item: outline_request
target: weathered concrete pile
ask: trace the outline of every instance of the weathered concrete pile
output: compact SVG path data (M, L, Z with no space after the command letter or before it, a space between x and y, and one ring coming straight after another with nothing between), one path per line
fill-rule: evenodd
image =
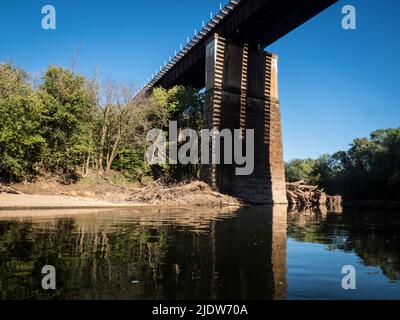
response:
M320 206L325 206L329 208L333 208L342 205L342 196L329 196L325 193L323 189L319 189L318 186L306 185L303 180L298 182L287 183L287 196L289 204L303 207Z

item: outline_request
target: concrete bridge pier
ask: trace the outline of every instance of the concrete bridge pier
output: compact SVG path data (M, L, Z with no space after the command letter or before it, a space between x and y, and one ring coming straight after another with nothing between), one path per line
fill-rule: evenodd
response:
M235 173L236 164L202 165L200 175L202 180L206 182L218 191L236 196L247 202L257 204L287 204L284 169L280 106L278 98L277 56L242 43L238 43L214 34L206 44L206 86L203 128L208 129L242 129L244 139L245 138L244 129L254 129L254 170L252 174L247 176L240 176ZM223 138L220 146L223 148L225 143ZM222 156L222 164L224 160Z

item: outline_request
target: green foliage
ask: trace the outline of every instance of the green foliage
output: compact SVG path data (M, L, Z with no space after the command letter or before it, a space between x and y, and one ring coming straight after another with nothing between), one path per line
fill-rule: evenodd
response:
M0 64L0 179L4 181L15 181L33 178L42 171L57 175L62 181L67 183L77 179L91 167L100 173L108 175L112 169L122 172L128 178L135 181L142 181L146 175L156 178L179 179L196 175L198 168L193 166L171 167L167 165L149 167L145 158L147 132L153 128L167 129L169 120L177 120L180 129L188 127L199 130L201 125L202 113L202 97L195 89L179 86L166 90L158 87L149 94L133 99L132 87L114 82L108 82L102 86L98 84L97 79L91 80L64 68L50 66L43 75L40 85L35 88L28 82L29 78L28 74L10 64ZM105 99L104 104L99 102Z
M287 181L305 180L307 183L316 184L327 189L328 192L341 194L347 198L364 199L372 200L376 199L385 200L400 200L400 128L395 129L384 129L373 132L369 138L358 138L354 140L348 151L340 151L332 155L324 155L316 160L309 159L303 160L294 160L286 163L286 177Z
M190 87L186 88L182 86L176 86L168 90L161 88L157 88L153 91L151 99L153 104L156 106L155 109L165 110L164 117L164 126L162 127L166 132L168 129L168 121L177 121L178 127L178 131L183 129L190 128L200 132L202 124L202 119L204 100L203 95L198 93L196 89ZM152 175L157 179L162 178L166 180L178 181L194 179L198 177L199 169L199 165L183 165L179 164L175 165L156 165L151 167ZM183 144L184 142L179 143Z
M36 164L40 163L46 142L43 136L42 121L42 115L43 105L41 101L33 91L28 82L28 75L24 72L9 64L0 64L0 179L6 181L26 179L36 174Z
M46 169L65 175L66 177L73 176L76 171L76 167L81 163L83 155L93 148L93 142L91 138L91 122L93 115L93 101L86 88L85 78L63 68L58 68L51 65L45 74L43 83L39 89L39 94L45 107L43 112L44 118L44 138L46 139L48 147L46 151L45 164Z
M311 174L314 168L316 161L317 160L309 159L295 159L285 164L286 180L289 182L294 182L303 180L307 183L313 183L311 182L315 179L314 178Z
M377 199L400 200L400 128L392 129L378 130L372 133L369 139L355 139L348 152L338 152L331 157L338 163L341 170L335 177L333 187L336 190L343 189L345 194L351 197L365 199Z
M168 132L168 121L177 121L179 130L190 128L201 131L203 98L196 89L177 86L170 89L155 88L150 94L134 99L129 87L113 83L100 93L95 82L64 68L50 66L44 74L40 85L35 88L30 84L28 74L8 63L1 63L0 68L0 180L8 182L34 178L42 171L52 172L67 182L77 179L91 168L107 175L111 169L122 172L128 179L141 182L147 176L175 181L198 178L199 165L164 165L148 166L145 157L147 132L153 128L161 128ZM317 159L293 160L285 164L287 182L303 180L307 183L319 185L331 193L339 193L348 198L400 200L400 128L374 131L369 138L356 138L348 151L340 151L332 155L323 155ZM108 96L106 103L101 104L102 96Z
M151 174L151 169L145 160L145 150L140 148L130 147L127 146L120 150L118 157L115 160L112 167L114 170L122 172L126 178L127 178L131 181L137 181L142 183L145 177Z
M152 103L154 106L154 110L163 110L163 112L158 112L158 114L162 114L164 118L162 123L166 126L168 125L168 121L178 121L178 129L187 128L191 128L195 130L200 130L202 121L202 110L204 101L202 95L198 93L197 89L190 87L176 86L168 90L161 88L155 88L152 93L151 98Z

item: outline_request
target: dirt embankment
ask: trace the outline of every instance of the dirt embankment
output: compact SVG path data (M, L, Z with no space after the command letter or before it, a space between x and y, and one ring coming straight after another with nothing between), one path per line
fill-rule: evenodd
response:
M143 186L134 184L113 182L100 177L94 177L92 176L74 184L68 185L63 185L53 179L40 179L33 183L24 183L14 184L8 187L8 191L16 191L12 192L0 191L0 208L54 208L103 207L124 207L149 205L160 206L206 206L211 207L234 206L239 206L243 204L235 198L215 192L205 183L197 181L189 183L185 183L169 186L154 182L149 183Z

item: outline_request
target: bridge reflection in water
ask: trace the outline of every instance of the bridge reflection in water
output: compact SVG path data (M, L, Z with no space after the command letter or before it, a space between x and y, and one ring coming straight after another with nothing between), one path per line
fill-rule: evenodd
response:
M58 217L51 216L51 212L42 212L37 215L29 213L29 217L9 218L3 213L0 222L0 247L2 253L0 279L2 298L32 298L46 299L50 298L117 299L220 299L224 298L241 299L253 298L258 299L284 298L286 288L286 250L287 206L232 210L209 209L205 210L138 210L91 213ZM47 292L40 289L41 269L44 264L55 265L57 272L57 291Z
M328 213L319 211L297 212L287 212L287 206L275 206L224 210L220 209L171 209L153 210L103 211L55 216L50 212L22 212L20 218L10 217L3 211L0 216L0 299L224 299L274 299L299 298L298 293L313 280L307 298L330 298L333 291L339 298L346 298L340 287L340 269L331 277L329 266L322 264L330 259L337 259L339 250L343 256L361 258L359 269L364 265L382 269L381 275L374 275L380 269L368 270L363 277L365 281L373 277L370 290L359 291L367 298L377 293L390 293L392 298L400 297L400 258L398 253L400 246L400 215L396 213L369 214L365 212ZM57 271L57 291L45 291L41 289L41 268L46 264L54 265ZM316 256L319 270L305 263L304 252L296 252L292 249L300 245L309 251L317 246L309 257ZM310 273L322 271L314 280ZM318 249L322 245L328 249Z

